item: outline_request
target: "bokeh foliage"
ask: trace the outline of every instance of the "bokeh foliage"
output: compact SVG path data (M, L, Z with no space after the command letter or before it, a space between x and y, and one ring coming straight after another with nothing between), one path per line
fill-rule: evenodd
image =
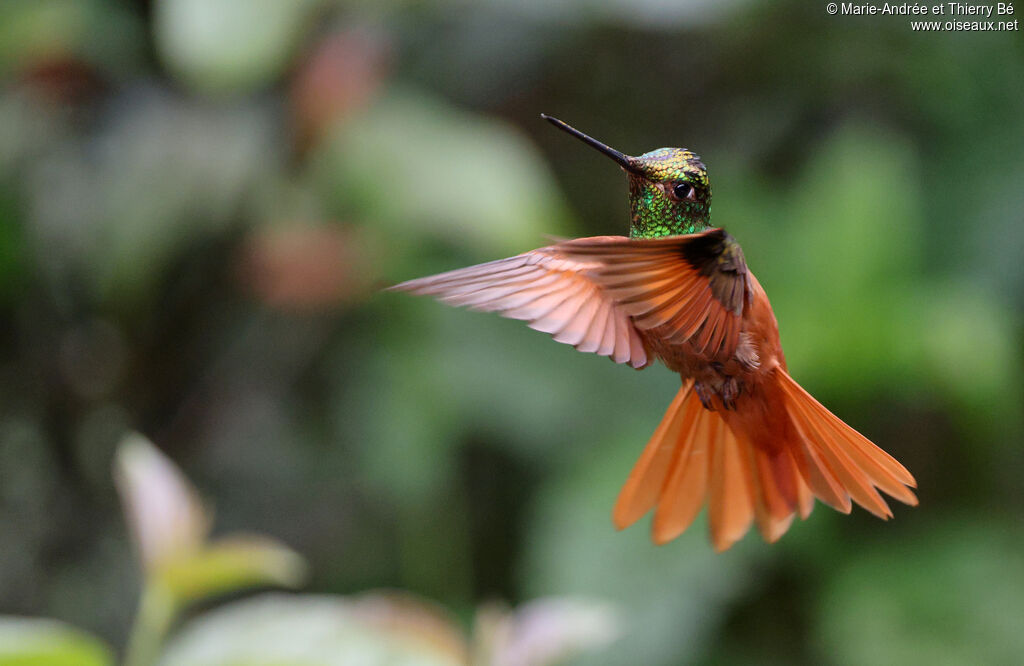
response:
M260 0L8 0L0 6L0 539L0 613L56 617L122 645L140 586L108 470L125 430L144 431L211 496L224 532L256 528L285 542L309 559L311 592L349 595L380 587L404 589L443 604L468 628L479 602L577 594L607 600L621 610L620 640L584 663L1013 663L1024 653L1013 618L1024 617L1021 510L1024 266L1024 40L1019 33L913 33L903 18L829 17L818 3L604 1L433 3ZM661 549L649 544L643 525L615 534L608 517L615 494L678 382L663 367L634 372L556 344L519 324L378 290L391 282L524 251L555 237L624 232L625 186L615 167L537 120L540 111L556 114L628 153L681 143L705 157L716 192L712 220L733 232L773 301L792 373L835 412L905 462L920 482L921 505L884 524L859 511L845 518L822 507L771 549L751 538L716 557L697 529Z

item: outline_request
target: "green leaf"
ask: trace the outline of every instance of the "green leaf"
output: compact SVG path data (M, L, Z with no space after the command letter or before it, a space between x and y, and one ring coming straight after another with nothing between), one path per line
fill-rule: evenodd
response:
M301 556L290 549L270 539L260 537L235 535L212 543L192 555L168 562L157 571L158 580L179 604L259 585L278 585L288 587L298 586L305 578L307 568Z
M156 4L155 31L160 54L172 70L193 87L210 92L243 91L265 84L284 71L314 6L309 0L251 0L244 2L229 0L162 0Z
M407 90L393 90L379 100L368 113L337 128L314 159L314 173L324 192L334 200L339 213L371 221L373 229L387 237L393 254L396 245L414 247L426 240L442 241L490 256L532 248L544 242L544 235L563 232L567 214L564 202L553 185L553 176L536 149L525 137L505 124L465 112L425 95Z
M0 666L112 666L114 661L111 649L99 639L85 632L55 620L0 616Z

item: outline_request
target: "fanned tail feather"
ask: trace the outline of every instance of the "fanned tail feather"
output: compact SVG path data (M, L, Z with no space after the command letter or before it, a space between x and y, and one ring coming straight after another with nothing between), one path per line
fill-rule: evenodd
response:
M613 522L618 529L626 528L654 508L652 539L661 545L684 533L706 502L712 544L718 552L729 548L745 534L754 522L765 541L775 542L787 531L797 514L804 520L810 515L815 497L844 513L850 512L851 499L884 520L893 515L876 488L907 504L915 505L914 479L901 464L829 412L779 367L770 375L761 396L746 396L749 402L738 401L737 410L726 410L716 398L716 411L704 410L690 380L681 387L622 489L613 512ZM779 418L764 418L775 409ZM751 404L751 399L762 398L762 404Z
M838 500L840 510L849 511L850 499L885 520L892 516L891 510L878 493L877 489L908 505L915 506L918 500L911 489L916 487L916 480L903 465L826 409L783 370L776 369L777 385L781 390L789 417L798 432L802 451L807 454L810 462L807 479L816 496L831 505Z

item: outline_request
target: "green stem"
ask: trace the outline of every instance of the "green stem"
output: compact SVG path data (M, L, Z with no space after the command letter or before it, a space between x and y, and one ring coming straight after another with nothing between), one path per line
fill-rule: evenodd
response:
M148 579L143 589L138 609L126 649L123 666L152 666L158 657L160 648L177 612L177 606L165 586Z

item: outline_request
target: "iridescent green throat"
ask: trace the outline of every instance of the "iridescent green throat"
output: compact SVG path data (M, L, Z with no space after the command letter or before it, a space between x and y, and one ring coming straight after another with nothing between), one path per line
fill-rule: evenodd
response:
M669 200L655 183L642 179L630 176L629 190L631 222L629 234L631 238L655 238L674 235L691 234L710 228L710 191L707 201L698 199L692 202L678 202Z
M676 148L662 148L642 155L636 160L643 167L634 172L628 172L631 222L630 238L653 238L694 233L710 228L711 190L705 167L698 157L689 151ZM685 183L692 187L692 199L681 199L672 195L673 188L681 183Z

